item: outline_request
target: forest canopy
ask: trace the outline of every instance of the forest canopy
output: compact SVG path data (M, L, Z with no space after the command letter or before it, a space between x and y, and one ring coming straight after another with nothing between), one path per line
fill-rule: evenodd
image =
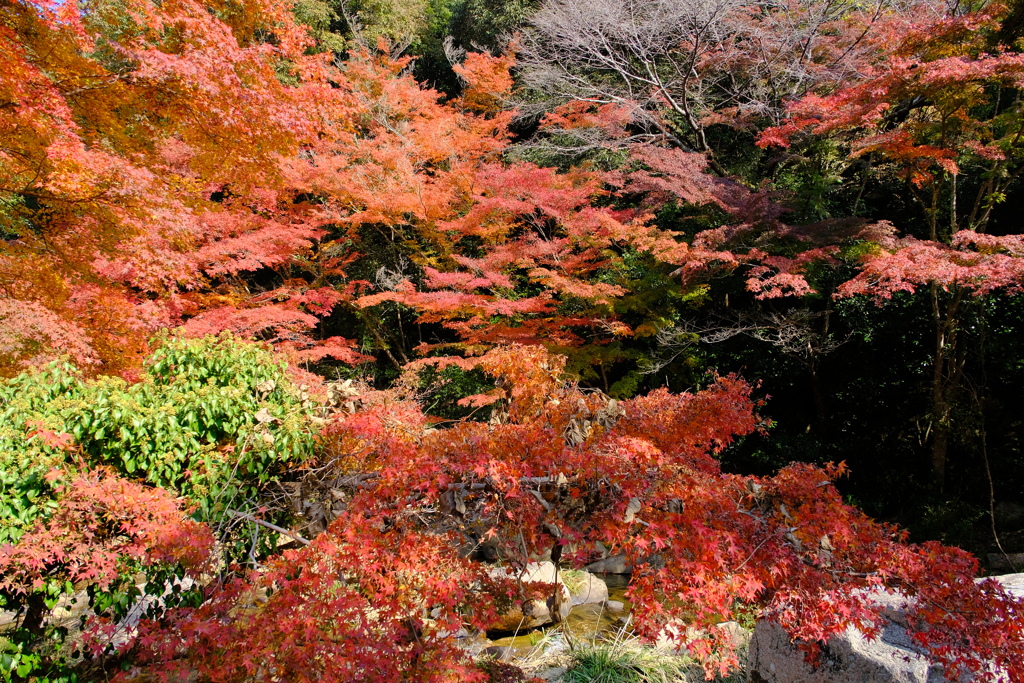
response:
M713 625L749 611L778 622L809 651L852 625L875 634L883 623L872 590L915 596L914 639L949 671L1024 676L1023 606L981 573L973 553L1011 563L1024 551L1024 531L995 512L1024 504L1018 397L1022 373L1024 246L1017 213L1024 162L1024 4L816 0L376 0L81 2L15 0L0 8L0 575L0 607L17 615L0 639L0 673L13 681L195 674L202 680L487 680L449 634L485 625L524 589L496 579L468 548L493 544L491 560L519 568L542 556L569 570L610 548L637 565L630 586L638 633L653 637L681 618L695 630L684 644L711 677L738 665L731 643ZM94 614L74 638L50 617L55 605L85 594ZM123 621L146 589L153 599L126 635Z

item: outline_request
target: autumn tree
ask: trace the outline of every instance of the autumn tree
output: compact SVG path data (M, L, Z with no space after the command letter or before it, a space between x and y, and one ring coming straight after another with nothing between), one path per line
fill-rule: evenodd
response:
M13 626L5 631L1 650L4 680L26 680L38 676L74 675L68 652L60 650L67 628L47 621L47 616L61 600L67 601L76 590L88 590L86 600L95 611L87 628L87 649L103 654L118 632L118 621L142 592L135 584L134 569L148 575L150 595L164 593L164 580L197 580L207 569L214 539L208 527L188 519L177 500L165 490L150 489L101 469L73 474L54 469L46 475L56 492L53 512L30 527L14 542L0 545L0 604L17 615ZM163 596L167 605L176 604L183 595Z
M7 81L13 103L31 81L49 99L10 109L31 124L10 121L8 211L10 239L3 242L9 268L4 351L11 367L42 362L54 351L136 373L153 331L181 324L194 337L226 330L272 343L298 364L330 357L352 364L365 359L344 336L320 334L320 322L341 307L357 317L370 346L401 366L409 357L366 308L376 300L359 297L388 279L353 276L367 231L399 250L415 267L414 281L427 272L504 271L494 285L508 291L479 299L499 302L487 314L573 320L594 327L595 315L556 314L551 292L599 304L619 288L586 282L604 257L578 239L594 227L580 224L572 241L559 234L508 237L522 225L570 216L586 216L589 201L602 193L600 176L584 173L564 176L531 167L506 169L496 162L507 141L510 114L500 110L509 93L511 59L469 55L457 70L467 84L460 100L446 104L403 72L410 61L362 51L337 67L323 54L304 54L310 41L288 14L256 7L221 17L194 3L148 6L126 18L112 6L86 11L18 4L17 20L5 34L21 70ZM456 316L465 329L451 341L475 339L474 307L455 306L441 314L443 321ZM525 182L526 197L486 196L496 183ZM527 274L520 283L541 290L540 296L522 296L507 275L512 269ZM495 265L481 266L475 240L493 243ZM506 342L532 332L495 329L488 338ZM185 31L171 40L159 27L177 22ZM447 307L443 293L420 310L436 312ZM50 167L59 146L67 164ZM492 225L481 232L470 223L480 218ZM57 218L56 206L75 214ZM121 18L132 28L118 34ZM107 169L101 177L89 164ZM427 289L451 289L448 282Z
M564 359L528 346L492 350L476 362L499 380L495 391L466 400L495 405L491 423L461 421L445 429L433 429L414 403L367 394L363 407L339 418L334 436L351 444L342 467L354 474L342 485L345 508L327 530L303 549L274 560L267 569L216 589L202 607L181 609L143 625L135 647L140 667L125 678L144 676L148 666L168 673L192 668L219 680L269 679L285 675L300 679L455 680L472 675L464 655L445 638L464 624L485 627L494 607L525 599L529 588L490 579L459 555L485 534L505 562L517 567L544 552L564 567L580 566L592 557L598 541L635 565L631 592L638 629L651 636L665 631L685 645L710 674L737 665L730 641L714 625L745 606L755 606L811 644L855 625L875 634L882 622L872 591L899 591L916 599L910 609L915 639L950 671L977 670L982 661L991 661L1018 677L1024 639L1017 616L1021 606L993 582L974 583L975 561L964 552L934 544L907 546L896 529L873 521L843 502L831 482L844 468L795 464L768 478L723 474L715 456L738 436L759 428L749 385L728 376L703 392L676 395L662 390L621 403L563 381ZM386 666L379 661L380 646L396 655Z
M861 273L840 288L840 296L867 294L884 301L897 292L928 291L935 328L932 374L932 471L940 489L944 480L953 411L963 386L967 349L965 322L974 299L1000 291L1016 292L1023 276L1019 235L988 235L991 216L1021 171L1021 117L1016 92L1022 81L1022 57L1014 51L988 51L988 35L997 28L1002 8L994 7L987 11L940 19L908 32L893 45L893 56L864 75L857 83L828 96L811 95L791 105L787 123L764 132L761 145L787 145L802 133L829 137L845 144L852 164L860 164L864 184L877 177L897 175L920 208L925 228L919 236L880 235L865 255Z
M299 58L307 38L280 8L248 4L238 12L211 13L203 4L184 2L139 7L127 14L117 4L93 4L87 9L64 3L15 3L5 12L1 38L10 67L4 70L2 180L4 241L2 246L6 360L16 363L38 355L40 344L73 354L80 361L103 362L108 370L130 369L146 354L145 337L205 305L202 299L182 297L209 276L229 271L229 261L242 268L280 263L283 255L301 249L315 233L315 227L291 211L291 218L270 220L262 210L275 203L277 155L293 153L307 128L301 118L298 91L279 82L276 69L289 57Z
M831 483L845 467L794 464L768 478L725 474L714 456L760 426L750 386L730 375L691 395L658 391L622 402L578 387L564 370L604 364L632 338L651 337L667 322L642 298L648 270L676 304L706 293L714 276L738 272L749 295L768 301L814 294L813 269L864 254L862 269L839 293L877 296L928 286L936 306L935 463L940 477L953 392L961 379L962 307L971 295L1013 289L1020 280L1020 239L983 233L1017 169L1018 112L1019 56L986 43L998 10L911 25L931 7L823 3L548 3L525 46L526 81L570 101L545 115L544 132L617 140L619 168L597 165L557 169L508 159L514 57L468 54L455 70L465 87L449 102L412 79L409 60L366 45L335 64L285 8L255 0L238 5L177 0L124 9L120 4L15 3L0 24L0 40L13 67L0 76L0 322L0 352L8 374L63 353L101 372L126 376L89 385L58 370L5 405L4 458L99 459L191 495L202 513L210 472L236 471L261 484L308 444L313 407L308 393L284 391L283 369L268 360L257 370L182 340L168 341L142 372L153 331L177 325L194 338L227 330L271 344L295 366L330 358L354 365L377 353L406 374L392 391L354 391L317 413L341 458L314 463L339 475L337 519L313 541L286 531L303 549L233 567L204 587L201 604L153 613L123 650L126 678L197 671L208 679L464 679L477 675L448 636L463 625L485 627L492 602L522 600L529 587L491 580L464 550L487 536L514 567L545 553L566 566L582 565L599 542L633 561L639 628L649 635L692 621L686 645L713 671L736 663L716 623L746 604L780 621L796 636L815 643L854 625L875 633L882 621L869 592L899 590L913 598L914 637L953 672L994 662L1021 676L1020 605L991 583L974 584L977 564L964 553L934 544L907 546L898 532L847 505ZM922 200L930 235L901 239L887 221L853 220L791 226L782 194L728 177L707 133L714 124L757 125L777 122L761 143L790 146L804 135L830 136L873 171L901 174ZM47 544L70 524L60 501L110 527L110 494L82 503L61 489L56 506L30 510L35 480L18 488L10 509L29 515L1 552L22 578L66 569ZM465 407L489 408L490 421L464 419L439 430L413 396L422 368L486 371L495 388L464 399ZM127 527L98 543L139 560L165 528L149 525L142 542ZM959 173L972 164L985 167L972 208L964 212ZM692 231L657 214L670 204L710 215ZM139 488L122 494L167 512L166 496ZM275 523L217 501L216 509L270 530ZM33 384L18 378L9 394Z
M634 125L649 135L688 150L709 154L717 173L725 170L715 159L706 129L715 123L746 124L778 119L785 101L815 90L840 87L867 65L885 58L877 39L898 28L906 14L921 9L911 4L909 10L893 3L879 2L867 7L847 2L813 2L753 3L730 0L682 2L652 0L643 2L551 0L531 20L532 30L526 33L523 44L523 85L555 104L575 100L626 108Z

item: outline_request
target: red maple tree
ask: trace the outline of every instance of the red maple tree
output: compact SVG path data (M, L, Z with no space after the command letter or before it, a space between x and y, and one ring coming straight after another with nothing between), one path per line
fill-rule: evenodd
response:
M66 581L80 590L91 587L104 591L122 578L126 563L136 561L142 566L158 565L181 566L196 579L206 570L215 539L209 528L190 519L183 512L179 501L166 491L151 488L123 479L108 471L101 469L66 477L56 469L47 476L54 486L56 502L53 513L20 536L17 541L0 546L0 589L25 611L20 626L36 636L41 635L46 613L44 587L54 582L62 588Z
M695 394L672 394L664 390L621 403L563 380L564 359L533 347L500 347L482 356L477 363L499 380L490 423L463 421L441 430L432 428L414 403L378 396L338 422L334 436L347 444L346 470L360 474L343 513L304 550L288 553L246 579L211 588L206 605L143 626L138 643L140 661L164 671L197 669L212 681L287 676L299 679L457 680L470 675L468 655L452 645L450 635L464 626L486 627L496 605L524 597L515 583L486 578L484 567L461 558L482 531L506 562L516 567L546 552L563 566L578 566L591 559L599 543L612 552L623 552L635 568L630 590L637 628L648 635L669 632L703 662L707 672L726 671L737 664L730 639L714 625L753 605L811 646L854 625L876 635L884 619L871 592L897 590L917 600L910 609L913 637L950 671L977 670L990 661L1019 677L1024 656L1021 605L994 582L974 583L977 562L964 551L935 544L908 545L898 529L874 521L844 502L831 482L845 467L792 464L771 478L724 474L714 456L737 437L759 428L750 386L730 376ZM385 666L378 659L382 647L395 658Z

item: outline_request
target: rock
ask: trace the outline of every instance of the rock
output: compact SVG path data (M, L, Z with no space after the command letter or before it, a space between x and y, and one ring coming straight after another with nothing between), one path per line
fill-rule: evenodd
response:
M1007 570L1012 571L1020 568L1024 568L1024 553L1009 553L1005 555L1001 553L989 553L986 558L988 567L997 570Z
M755 629L748 654L748 676L751 682L762 683L927 683L929 664L916 650L905 647L907 641L905 629L894 624L886 628L879 640L869 641L855 629L851 628L822 647L821 664L816 668L809 665L781 626L770 621L759 621Z
M592 563L586 566L587 571L593 573L624 574L628 574L632 573L632 566L627 563L625 555L614 555Z
M677 620L673 620L662 628L657 635L654 645L655 649L659 650L666 653L677 655L685 653L686 649L684 643L693 630L686 627L682 621Z
M669 654L676 655L682 655L687 653L686 643L708 633L692 627L688 627L682 622L677 620L668 623L658 634L655 641L655 648ZM724 632L735 648L739 649L747 645L751 637L751 632L734 621L718 623L714 628L719 629Z
M560 678L569 670L565 667L560 666L556 667L552 667L541 671L535 674L536 678L546 681L552 681Z
M554 588L546 599L528 599L519 604L513 604L512 608L501 615L494 624L489 627L486 631L511 632L522 632L551 623L563 621L572 609L572 599L568 589L559 577L557 587L561 594L561 602L556 619L551 612L554 605ZM506 568L493 568L490 573L497 578L507 577L520 580L524 583L537 582L556 584L555 567L551 562L532 563L528 564L521 576Z
M507 662L519 657L524 656L529 653L530 648L520 648L508 646L491 646L486 648L482 651L482 655L488 657Z
M464 638L456 637L450 641L465 652L469 656L475 658L483 656L483 652L493 644L486 637L483 632L475 634L470 634Z
M550 637L545 639L543 647L543 657L548 658L557 657L569 653L571 649L569 644L564 637Z
M603 559L593 562L585 567L587 571L600 574L630 574L634 571L632 565L628 563L624 555L620 554L616 555L611 555ZM663 556L659 553L654 553L639 560L638 564L645 565L649 565L656 569L664 568L665 564Z
M1001 583L1003 587L1014 597L1020 599L1024 599L1024 573L1016 573L992 577Z
M606 607L609 611L614 612L621 612L625 610L625 606L623 602L614 600L608 600L606 603Z
M1007 531L1011 531L1024 528L1024 506L1018 503L1007 501L1001 501L995 507L995 515L997 526L1001 529Z
M585 604L598 603L603 603L608 599L609 595L607 584L601 579L587 572L580 572L579 580L573 581L573 585L570 589L571 599L571 603L573 606Z
M723 622L716 626L726 632L735 649L742 649L748 647L752 636L752 631L742 626L737 622L733 621Z
M880 593L876 599L888 621L877 640L869 640L858 630L851 627L822 646L821 661L818 667L811 667L780 624L761 620L755 628L748 652L748 680L752 683L944 683L946 679L940 667L931 664L923 652L912 640L907 630L908 622L906 616L907 598L898 594ZM1024 597L1024 573L995 577L1014 597Z

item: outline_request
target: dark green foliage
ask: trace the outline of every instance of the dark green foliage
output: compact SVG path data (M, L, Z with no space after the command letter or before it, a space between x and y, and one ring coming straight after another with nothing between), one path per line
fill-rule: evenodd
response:
M794 460L819 463L844 461L850 466L850 477L837 483L844 494L874 517L900 522L917 541L932 539L959 545L983 555L993 544L988 516L988 481L984 462L986 455L992 468L996 500L1017 500L1024 487L1020 443L1019 389L1024 378L1018 343L1024 331L1024 302L1014 297L975 301L964 334L968 335L970 351L965 365L971 383L959 396L956 415L957 431L951 450L947 486L940 495L929 476L928 446L930 366L934 342L930 307L925 294L897 296L883 307L863 298L836 302L831 321L833 335L847 341L821 360L816 374L823 400L819 406L815 400L814 378L804 360L771 345L741 335L718 344L701 344L698 348L704 363L723 371L761 379L761 394L768 399L761 413L775 423L766 435L750 436L723 456L723 465L731 471L767 474Z
M495 388L493 379L478 369L466 371L454 366L450 366L440 371L432 367L425 368L420 374L421 382L422 400L425 406L424 412L430 416L451 420L470 418L475 420L486 421L491 415L492 406L475 407L459 405L458 400L471 395L487 393Z

